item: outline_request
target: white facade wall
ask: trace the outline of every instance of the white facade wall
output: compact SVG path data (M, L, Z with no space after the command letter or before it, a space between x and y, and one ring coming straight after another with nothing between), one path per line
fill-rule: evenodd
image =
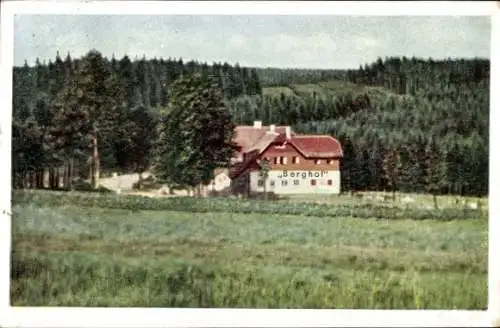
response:
M340 194L340 171L336 170L270 170L266 183L268 192L273 192L277 194ZM253 192L264 192L264 185L259 186L259 180L263 181L259 171L252 171L250 174L250 190ZM312 185L311 180L315 180L316 184ZM332 184L328 186L328 180L331 180Z

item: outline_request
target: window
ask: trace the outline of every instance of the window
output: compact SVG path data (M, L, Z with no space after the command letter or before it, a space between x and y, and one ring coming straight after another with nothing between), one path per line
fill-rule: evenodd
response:
M299 164L300 160L299 161L299 157L295 156L293 158L293 164Z
M285 164L286 166L287 162L287 157L282 157L282 164Z
M316 161L315 159L315 164L321 164L321 160L317 159Z
M300 184L300 180L294 180L294 185L299 185Z
M274 180L270 180L270 186L273 187L275 186L275 181Z
M283 187L284 186L287 186L288 185L288 181L284 180L283 179L281 183Z
M316 180L312 179L314 180L311 180L311 185L314 186L316 185Z
M334 164L334 160L333 159L329 159L331 160L328 160L328 164L330 165Z
M330 186L332 185L332 180L330 179L328 180L327 181L327 185Z
M258 187L262 187L264 184L263 180L259 179L258 182Z
M275 157L274 160L274 164L279 164L279 157Z

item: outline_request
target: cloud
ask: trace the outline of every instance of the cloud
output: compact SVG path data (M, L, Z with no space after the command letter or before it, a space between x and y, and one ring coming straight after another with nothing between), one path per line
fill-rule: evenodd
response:
M373 37L359 36L355 38L355 44L357 49L360 50L365 50L379 47L381 43L379 39Z
M489 57L490 41L490 23L487 17L411 17L305 16L78 16L33 15L15 17L15 65L21 65L26 58L32 64L36 57L47 60L55 57L56 51L63 53L70 51L72 56L80 57L93 47L109 57L113 54L120 58L126 54L132 57L171 57L211 62L215 61L254 66L303 67L318 68L347 68L374 61L377 56L411 56L443 58L448 57Z

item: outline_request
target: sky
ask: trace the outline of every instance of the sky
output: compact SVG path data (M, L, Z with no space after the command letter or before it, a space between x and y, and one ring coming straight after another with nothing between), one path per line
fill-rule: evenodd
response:
M132 58L145 56L149 58L181 58L185 61L194 60L211 63L215 61L254 67L272 67L336 69L357 68L360 64L371 63L379 57L394 56L411 56L440 59L445 58L470 58L475 57L490 58L490 18L478 16L331 16L283 16L275 15L249 16L155 15L151 16L137 15L16 15L14 22L14 65L23 66L25 59L31 66L37 57L42 61L54 60L58 50L63 59L69 51L73 58L81 56L94 48L110 59L113 54L118 59L126 55Z

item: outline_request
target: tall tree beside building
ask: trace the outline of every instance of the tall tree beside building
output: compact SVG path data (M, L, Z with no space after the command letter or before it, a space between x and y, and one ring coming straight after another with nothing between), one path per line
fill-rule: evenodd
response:
M265 159L261 161L260 162L260 174L262 178L263 182L264 192L264 196L266 201L268 200L267 183L267 181L269 177L270 166L269 162Z
M219 167L228 167L237 145L233 144L234 126L230 114L223 101L222 91L209 80L197 74L189 77L183 77L174 82L170 90L171 98L168 108L163 111L160 120L157 146L155 171L158 177L167 183L177 186L195 188L207 183L213 178L213 170Z

